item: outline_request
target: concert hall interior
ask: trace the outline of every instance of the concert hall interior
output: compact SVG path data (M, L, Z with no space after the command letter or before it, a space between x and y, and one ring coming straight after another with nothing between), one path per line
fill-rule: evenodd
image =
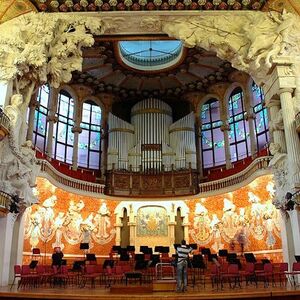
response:
M255 299L298 299L300 295L300 139L300 1L294 0L0 0L0 238L0 298L21 299L102 299L106 298L175 299L184 296L176 293L176 249L184 239L193 250L188 260L188 287L184 295L185 299Z

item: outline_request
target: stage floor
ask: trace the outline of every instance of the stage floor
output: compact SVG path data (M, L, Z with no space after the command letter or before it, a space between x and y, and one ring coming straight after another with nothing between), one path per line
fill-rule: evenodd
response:
M120 286L120 293L111 291L110 288L98 287L92 289L89 285L83 288L71 287L73 286L51 288L47 287L31 288L23 288L18 291L15 285L11 291L9 287L0 287L0 299L20 299L24 300L35 299L47 299L70 300L74 299L87 300L111 300L118 299L131 300L146 299L165 300L180 299L184 298L185 300L192 299L199 299L203 300L208 299L258 299L262 300L267 299L276 299L280 300L293 299L300 299L300 287L269 287L265 288L262 283L257 289L255 286L242 286L242 288L238 288L230 289L227 285L221 290L212 290L210 285L203 288L203 286L188 287L188 291L184 293L177 293L172 291L168 292L148 292L151 290L151 286L143 284L142 286L136 285L134 288L133 285L127 286Z

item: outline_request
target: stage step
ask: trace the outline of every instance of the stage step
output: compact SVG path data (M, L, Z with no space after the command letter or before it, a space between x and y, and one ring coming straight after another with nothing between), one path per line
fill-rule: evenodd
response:
M133 294L137 294L152 293L152 286L150 285L114 285L110 287L110 293L117 294L126 294L128 295Z
M176 289L176 280L174 279L166 279L164 280L154 280L153 283L153 292L164 291L175 291Z

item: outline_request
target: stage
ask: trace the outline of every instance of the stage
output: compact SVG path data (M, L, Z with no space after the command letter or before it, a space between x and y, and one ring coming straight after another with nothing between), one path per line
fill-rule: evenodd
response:
M231 289L226 286L223 290L212 290L210 284L204 288L202 286L188 287L188 291L184 293L177 293L172 291L166 292L151 292L151 286L143 284L144 285L130 285L127 287L124 285L119 287L119 292L113 291L108 288L101 287L91 288L87 286L83 288L68 286L66 288L62 287L50 288L49 287L29 288L17 290L16 286L10 291L10 287L4 287L0 288L0 299L20 299L24 300L35 299L49 299L70 300L74 299L87 300L104 300L110 299L139 300L151 299L160 300L185 299L199 299L203 300L208 299L260 299L260 300L269 299L287 300L292 299L300 299L300 287L295 288L289 287L269 287L265 288L262 284L257 289L253 285L251 286Z

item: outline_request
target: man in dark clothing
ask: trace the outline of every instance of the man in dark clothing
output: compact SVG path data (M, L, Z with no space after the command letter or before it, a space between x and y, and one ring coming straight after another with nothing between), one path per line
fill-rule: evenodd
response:
M193 249L187 246L185 240L182 240L181 244L176 250L178 259L177 264L177 286L176 291L178 292L182 291L183 292L187 290L187 276L188 260L189 254Z
M52 255L52 266L55 266L60 267L62 263L63 253L60 248L61 247L57 247L56 246L55 251Z

